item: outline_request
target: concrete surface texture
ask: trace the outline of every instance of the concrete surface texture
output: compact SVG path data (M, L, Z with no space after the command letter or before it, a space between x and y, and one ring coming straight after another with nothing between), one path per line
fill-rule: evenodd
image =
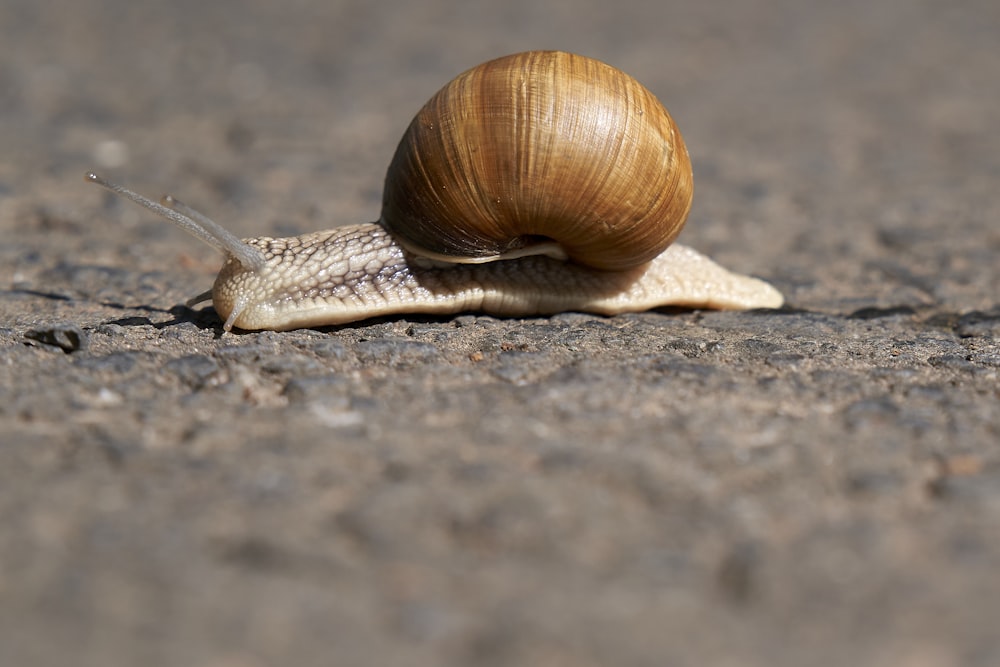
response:
M1000 3L885 0L822 3L746 1L264 2L4 1L0 12L0 665L260 667L274 665L860 665L922 667L1000 664L1000 297L1000 115ZM637 76L671 109L691 149L698 193L683 240L731 268L773 281L789 299L781 311L737 313L663 311L608 318L572 313L547 318L399 317L322 330L223 335L213 311L180 305L210 286L221 261L210 247L82 181L90 167L154 196L169 190L244 236L288 235L377 217L384 169L410 116L451 75L491 57L530 48L564 49L600 58Z

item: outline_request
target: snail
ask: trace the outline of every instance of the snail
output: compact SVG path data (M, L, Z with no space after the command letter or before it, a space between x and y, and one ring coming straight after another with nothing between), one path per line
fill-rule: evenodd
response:
M169 195L157 203L88 171L85 178L159 214L224 252L227 258L211 290L187 302L189 306L211 300L226 330L284 330L344 323L378 316L409 313L449 314L473 310L501 316L524 316L574 310L609 315L670 305L698 308L740 309L781 307L783 296L765 281L729 272L696 251L672 243L685 223L693 195L691 163L683 139L666 109L646 88L626 73L591 58L555 51L533 51L494 59L462 73L433 96L408 126L387 171L380 221L283 238L240 238Z

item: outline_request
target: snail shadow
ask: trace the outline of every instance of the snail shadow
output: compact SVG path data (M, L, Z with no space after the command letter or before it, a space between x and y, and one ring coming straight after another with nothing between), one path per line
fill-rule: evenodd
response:
M437 325L465 326L469 318L484 319L506 323L534 320L549 320L555 317L578 316L604 321L609 321L627 314L607 315L582 311L515 316L506 316L472 311L450 314L414 313L383 315L343 323L302 328L321 333L330 334L389 324L401 324L406 326ZM239 336L261 333L254 330L246 330L235 327L229 332L224 331L222 321L211 306L197 310L184 305L178 305L166 310L151 307L133 308L153 312L168 312L174 316L172 320L157 323L146 317L130 317L107 322L121 326L152 326L158 330L183 324L192 324L200 330L212 329L217 339L226 333ZM714 311L675 306L666 306L641 312L656 314L671 318L698 316ZM742 311L730 311L753 317L806 314L810 311L785 306L779 309L757 309Z
M216 338L220 338L224 332L222 321L211 306L197 310L183 304L179 304L166 309L147 305L133 306L127 306L111 303L102 303L105 307L156 314L169 314L173 318L165 321L156 321L150 316L136 315L106 320L101 324L108 325L114 325L127 328L134 327L151 327L160 330L187 324L192 325L200 330L213 330Z
M350 322L305 328L321 333L332 333L388 324L465 326L469 318L484 318L501 322L513 322L573 315L601 320L612 320L623 315L605 315L580 311L568 311L564 313L520 316L501 316L473 311L451 314L414 313L378 316ZM870 307L837 313L812 310L787 303L776 309L765 308L736 311L721 311L674 306L665 306L631 314L649 313L671 318L693 317L697 319L713 313L725 312L751 318L818 316L835 317L851 320L866 320L899 317L917 317L922 314L911 306ZM212 330L217 338L224 336L223 322L212 306L196 309L180 304L165 309L147 305L131 306L108 302L100 304L105 307L153 314L168 313L173 319L158 322L149 317L139 315L108 320L103 323L127 327L150 326L158 330L188 324L202 330ZM972 319L997 319L998 309L990 313L951 314L947 319L965 322ZM229 334L240 336L259 332L234 328ZM932 314L929 320L933 323L945 316ZM66 300L62 295L34 295Z
M218 340L225 334L239 336L258 334L262 332L255 330L246 330L235 327L227 333L223 327L223 321L211 305L197 310L181 303L166 309L149 306L128 306L112 303L102 303L103 306L125 310L152 313L169 313L173 319L158 322L150 317L138 315L106 320L102 324L126 327L152 327L158 330L189 324L200 330L212 330ZM339 331L357 329L377 325L404 321L410 324L443 324L454 321L458 315L409 314L379 316L341 324L309 327L303 328L322 333L334 333Z
M814 311L793 306L786 303L780 307L774 308L728 309L704 308L680 306L663 306L650 309L646 311L637 311L637 313L653 313L677 317L688 316L700 317L715 313L723 313L751 317L782 316L788 316L804 314L814 314Z
M211 307L197 311L184 305L178 305L168 308L163 308L145 304L130 305L115 301L97 301L63 293L25 288L16 288L7 290L0 290L0 297L7 296L15 298L26 297L58 302L92 304L111 310L148 313L152 315L159 314L171 314L173 319L162 322L156 322L150 317L137 315L105 320L100 324L127 327L150 326L161 329L186 323L191 323L201 329L216 329L221 335L222 329L222 322Z

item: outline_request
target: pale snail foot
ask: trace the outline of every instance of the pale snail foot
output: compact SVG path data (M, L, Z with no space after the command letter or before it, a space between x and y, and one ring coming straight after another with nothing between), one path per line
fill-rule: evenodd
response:
M784 305L784 297L775 287L763 280L730 271L703 254L685 245L673 244L651 262L641 279L634 283L625 299L628 306L619 312L627 312L640 309L632 307L644 302L651 303L645 309L666 306L728 310L777 309Z
M268 261L260 271L248 269L230 256L220 272L212 292L213 303L227 331L234 327L245 330L285 330L346 323L379 316L413 313L448 314L472 311L501 316L542 315L574 310L606 315L640 311L663 306L722 309L777 308L784 302L780 292L761 280L732 273L705 256L685 246L674 245L643 266L624 272L606 272L537 255L483 264L460 264L448 267L431 266L399 248L390 235L376 224L350 226L286 239L248 239L243 242L261 251Z

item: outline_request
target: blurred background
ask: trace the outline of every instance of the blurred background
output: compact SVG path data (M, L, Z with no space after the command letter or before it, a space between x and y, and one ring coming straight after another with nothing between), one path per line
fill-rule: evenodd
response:
M0 186L3 228L18 235L25 227L9 222L39 201L55 218L93 212L100 195L82 184L78 173L91 166L154 194L170 190L247 236L298 231L377 218L384 169L407 122L427 98L454 74L494 56L532 48L563 49L602 59L636 76L666 104L682 128L693 157L698 191L686 240L737 268L781 279L799 306L831 307L844 282L872 280L865 266L889 243L901 243L937 267L962 271L972 290L953 285L940 295L972 305L984 284L961 266L942 267L929 238L957 231L996 242L996 229L982 220L996 209L994 191L998 170L997 93L999 10L995 3L877 2L805 3L776 0L744 2L549 1L463 2L186 2L35 2L8 0L0 10L0 106ZM825 260L821 277L811 253L834 259L852 256L850 266ZM905 294L854 294L861 301L908 298ZM129 208L125 220L148 220ZM832 284L810 289L819 278ZM982 252L980 242L963 249Z
M767 320L713 319L721 353L688 375L658 379L657 391L702 400L700 412L677 407L627 422L646 444L621 460L614 440L589 471L613 492L591 495L587 476L521 470L519 443L497 441L484 448L524 483L508 497L515 549L478 570L479 544L456 546L458 537L420 532L449 518L447 499L477 492L479 478L412 496L386 494L374 509L314 475L313 465L334 454L287 437L296 456L247 455L280 467L303 497L257 495L263 517L240 504L258 488L227 425L198 425L200 441L220 449L188 458L186 438L160 459L141 451L138 465L121 475L97 453L55 484L0 494L0 663L260 667L267 656L286 659L273 664L479 664L612 665L866 665L920 667L998 664L996 584L996 476L982 475L956 511L927 512L917 453L909 457L907 439L990 455L988 439L997 434L989 329L967 345L982 350L975 367L958 353L925 363L938 342L960 347L950 329L903 320L889 322L905 359L882 375L899 350L853 333L866 325L851 313L915 313L947 323L975 310L997 308L1000 279L1000 4L994 0L848 0L822 3L785 0L407 0L216 0L4 0L0 5L0 281L4 320L65 317L86 322L114 320L132 303L156 319L209 285L220 263L214 250L82 180L90 168L154 197L169 191L243 236L291 234L377 218L385 169L405 126L424 101L455 74L492 57L527 49L563 49L600 59L633 74L665 103L683 131L695 167L696 203L681 239L733 269L770 279L797 310ZM130 396L106 411L76 406L73 419L24 420L41 440L100 414L143 434L168 420L178 431L201 394L181 382L161 404ZM220 498L219 525L251 535L235 556L212 541L216 515L184 503L185 465L216 465L199 480L224 481L195 497ZM689 450L655 430L670 419L705 433L710 464L688 476ZM38 447L7 469L27 485L69 469L58 456ZM98 497L106 474L142 507L74 515L64 510ZM361 462L358 486L393 483L367 455L369 443L347 433L336 455ZM857 453L884 454L891 475L871 474L846 492L830 470L849 470ZM172 335L194 340L206 333L189 322L172 333L138 325L115 333L145 352ZM447 427L428 418L412 456L425 472L453 454L427 443ZM657 493L663 480L682 480L664 511L652 502L629 524L612 511ZM397 383L446 402L451 384L429 391L405 369L384 368L383 391ZM850 356L843 368L809 371L807 353L779 357L785 348ZM65 363L84 391L99 391L106 371ZM221 389L210 398L240 421L257 413ZM548 407L576 381L555 376L537 389ZM77 294L67 284L79 264L104 270ZM804 387L801 400L782 413L766 400ZM769 322L798 328L768 353ZM334 509L357 502L357 524L333 523ZM274 351L282 340L263 335L235 342ZM379 450L411 455L387 428ZM689 320L669 317L642 330L670 325L679 340ZM726 415L751 414L762 433L750 433ZM765 464L743 476L742 463L760 452ZM518 431L551 425L541 410ZM814 439L819 421L841 449ZM356 538L385 561L373 564L352 539ZM423 569L393 555L414 549ZM466 393L470 400L485 395L493 378ZM597 379L580 391L602 401ZM566 536L543 534L553 516ZM520 401L516 382L497 391ZM664 549L648 549L645 538L654 532ZM42 382L31 400L51 401Z

